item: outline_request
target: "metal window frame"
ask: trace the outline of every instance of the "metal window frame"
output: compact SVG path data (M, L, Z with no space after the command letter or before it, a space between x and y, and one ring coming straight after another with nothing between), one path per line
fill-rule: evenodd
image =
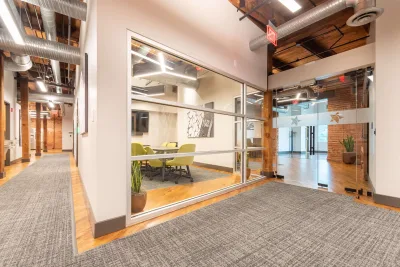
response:
M247 151L258 151L265 150L265 147L256 147L248 148L246 140L247 130L246 123L248 119L260 121L264 121L267 119L260 117L246 115L247 85L261 92L265 92L266 90L220 70L205 63L170 48L134 32L127 30L127 121L128 125L127 130L127 144L131 144L131 120L132 100L180 108L207 112L236 117L240 118L242 139L242 144L240 149L205 151L199 151L188 153L154 154L156 155L131 156L130 146L126 145L126 171L127 175L126 184L127 191L126 192L126 226L133 225L159 216L182 208L238 189L259 181L265 179L265 176L259 175L252 175L256 177L250 180L246 180L246 173ZM160 50L177 57L207 69L213 72L224 76L237 82L241 83L241 114L237 113L185 104L160 99L137 95L131 93L131 41L132 39ZM236 153L241 152L241 168L240 172L241 178L241 182L237 184L197 196L160 207L134 215L131 214L131 182L130 178L131 168L131 161L136 160L144 160L166 158L231 153Z

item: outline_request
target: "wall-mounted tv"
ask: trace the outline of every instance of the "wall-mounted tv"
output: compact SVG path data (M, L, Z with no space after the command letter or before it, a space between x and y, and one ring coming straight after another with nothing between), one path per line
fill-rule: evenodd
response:
M132 111L132 135L143 135L143 133L148 133L149 129L149 112L145 111Z

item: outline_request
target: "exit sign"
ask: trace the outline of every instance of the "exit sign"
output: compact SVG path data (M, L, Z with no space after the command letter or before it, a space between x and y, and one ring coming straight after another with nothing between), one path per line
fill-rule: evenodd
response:
M277 46L278 33L277 32L272 26L268 25L267 26L267 30L266 32L268 41L274 45L275 46Z

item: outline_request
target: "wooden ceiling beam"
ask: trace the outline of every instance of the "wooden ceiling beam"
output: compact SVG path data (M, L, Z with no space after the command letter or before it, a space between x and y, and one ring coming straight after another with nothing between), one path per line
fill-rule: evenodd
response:
M328 50L327 52L327 48L325 48L319 45L317 41L313 39L310 40L310 38L300 39L299 42L300 46L307 50L318 57L322 59L336 54L333 50Z
M293 66L290 66L292 65L285 63L287 62L284 62L277 58L273 57L272 60L272 64L273 68L275 68L281 71L283 71L288 70L293 68Z

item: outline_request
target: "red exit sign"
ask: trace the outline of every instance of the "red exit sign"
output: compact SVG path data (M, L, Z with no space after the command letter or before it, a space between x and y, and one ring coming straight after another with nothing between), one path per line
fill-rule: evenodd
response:
M274 45L275 46L277 46L278 33L277 32L272 26L268 25L267 26L267 30L266 32L268 41Z

